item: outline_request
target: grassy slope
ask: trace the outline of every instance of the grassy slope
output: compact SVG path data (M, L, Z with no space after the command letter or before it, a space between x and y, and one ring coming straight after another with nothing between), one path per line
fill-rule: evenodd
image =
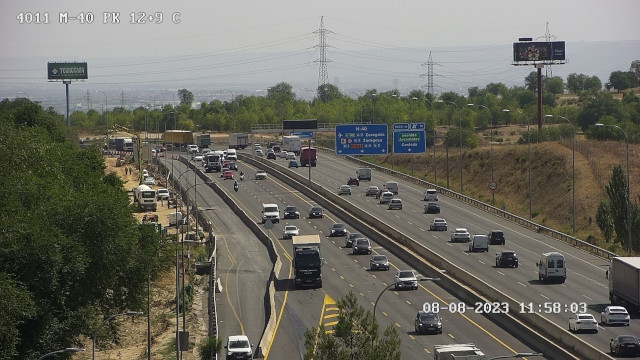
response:
M531 145L531 177L533 221L569 234L572 227L572 162L571 139L560 142L549 142ZM607 247L595 222L595 216L600 199L606 199L605 188L611 175L613 166L620 163L626 171L626 143L587 141L578 135L576 141L576 229L578 238L592 242L596 241L602 247ZM493 145L494 178L499 187L495 192L495 205L515 214L527 218L529 214L528 185L528 166L527 145L515 145L516 141L523 129L505 129L498 129L498 137L505 138L505 143ZM470 150L463 150L463 180L464 194L485 202L491 203L491 191L487 188L491 178L490 147L483 134L479 134L482 138L480 147ZM415 176L433 182L433 153L431 148L424 154L409 156L386 156L373 159L390 168L392 160L395 169L411 173L413 167ZM449 183L452 190L459 191L459 148L449 148ZM446 187L446 154L442 145L436 145L437 184ZM634 154L638 151L637 146L630 144L631 191L632 199L636 199L639 188L638 177L632 173L639 168L640 162Z

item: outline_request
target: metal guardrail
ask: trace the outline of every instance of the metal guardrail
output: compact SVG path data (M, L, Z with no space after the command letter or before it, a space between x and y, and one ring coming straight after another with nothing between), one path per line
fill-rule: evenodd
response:
M574 237L536 223L508 212L502 209L458 193L449 189L442 187L421 179L390 169L368 162L362 160L353 156L345 156L348 160L356 163L364 167L368 167L418 185L428 188L436 189L441 194L477 208L489 213L503 218L516 224L538 233L567 243L577 248L607 259L617 256L617 254L606 250ZM336 153L333 149L325 148L317 148L323 152L332 154Z

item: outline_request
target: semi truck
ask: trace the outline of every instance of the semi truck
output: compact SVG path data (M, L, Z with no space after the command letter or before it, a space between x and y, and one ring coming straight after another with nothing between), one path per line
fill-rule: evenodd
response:
M309 165L316 168L317 154L316 148L312 147L305 146L300 148L300 166L304 167Z
M640 257L612 257L609 269L606 274L609 281L609 298L612 304L627 305L627 310L631 311L640 312Z
M119 137L114 139L115 147L116 151L133 151L133 139L131 138L123 137Z
M281 150L289 152L293 152L296 156L299 155L301 148L301 140L299 136L291 135L289 136L284 136L283 135L282 140L283 145Z
M485 354L480 351L474 344L449 344L445 345L434 345L434 360L486 360Z
M183 145L190 144L194 144L193 132L184 130L167 130L163 135L163 139L166 144Z
M195 135L195 145L202 148L208 148L211 143L211 138L210 134L199 134Z
M139 210L148 210L157 211L157 204L156 191L147 185L139 185L134 191L134 201L137 202Z
M228 148L233 149L243 149L247 147L248 145L248 134L244 133L230 133L228 139Z
M322 276L321 272L322 260L320 252L320 239L319 235L301 235L292 237L293 247L293 255L294 281L296 289L306 286L311 286L317 288L322 288Z

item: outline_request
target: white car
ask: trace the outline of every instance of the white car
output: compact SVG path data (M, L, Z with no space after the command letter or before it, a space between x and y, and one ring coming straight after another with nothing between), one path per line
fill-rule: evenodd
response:
M351 189L349 185L341 185L338 191L338 195L351 195Z
M145 185L154 186L156 183L155 179L152 177L147 177L144 179L144 183Z
M393 199L394 195L392 192L388 191L385 191L381 194L379 202L380 204L384 204L388 203Z
M431 220L430 225L430 230L433 231L447 231L447 223L445 219L441 218L435 218Z
M392 210L396 209L398 210L402 210L402 203L401 199L397 198L392 198L394 199L391 199L388 205L388 210Z
M288 154L288 152L286 151L282 151L279 153L279 157L282 158L286 159L286 158Z
M256 171L255 178L257 180L265 180L267 178L267 174L266 171L259 169Z
M283 234L283 239L289 239L293 237L291 236L298 236L299 234L299 229L294 225L287 225L284 227Z
M261 150L263 149L256 149L255 154L255 155L259 157L263 157L264 155L263 151Z
M584 331L588 331L596 333L598 332L598 324L594 316L590 314L584 313L577 313L572 315L572 316L569 320L569 330L576 332Z
M160 199L164 200L168 200L170 197L170 193L168 189L164 188L159 188L156 193L157 195L157 199L160 200Z
M204 158L204 155L200 154L195 154L193 158L194 161L197 162L202 162Z
M418 290L418 282L417 277L412 270L398 270L395 279L395 290L408 289Z
M249 341L247 336L243 335L235 335L233 336L229 336L227 343L224 347L227 353L226 355L226 359L253 359L253 354L252 345Z
M470 234L466 228L456 228L451 234L451 242L469 242L471 238Z
M188 145L187 148L189 154L198 153L199 149L197 145Z
M296 156L295 153L291 152L288 152L286 156L286 160L296 160Z
M624 307L620 306L607 306L603 312L601 312L601 322L606 325L616 324L629 326L630 322L630 317L627 311Z

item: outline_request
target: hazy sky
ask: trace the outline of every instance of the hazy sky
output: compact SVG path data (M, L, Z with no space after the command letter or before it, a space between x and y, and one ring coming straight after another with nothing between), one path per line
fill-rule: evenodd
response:
M338 69L358 73L356 58L349 63L340 58L342 51L387 48L402 50L409 48L434 48L448 46L482 46L488 53L498 47L501 55L477 54L476 58L499 61L508 72L511 44L520 37L544 38L547 22L553 39L574 42L640 40L640 0L544 0L532 1L498 0L403 1L355 0L294 1L286 0L251 1L155 0L0 0L0 83L20 84L41 83L46 75L46 61L89 61L89 81L99 84L113 84L139 81L134 77L149 69L158 69L140 82L150 81L160 84L165 80L174 84L180 77L195 81L201 76L215 79L225 73L239 79L245 74L282 73L283 81L287 81L287 71L297 67L307 71L311 79L318 77L317 31L323 16L328 50L330 80ZM131 13L137 21L141 12L162 15L162 23L132 24ZM70 18L84 13L93 15L93 23L80 24L78 20L69 20L68 24L60 24L60 13L67 13ZM42 21L48 13L49 24L20 24L19 16L26 23L34 13L39 13ZM104 23L104 13L118 13L120 23ZM8 57L38 57L37 63L9 61ZM121 57L157 57L158 62L127 60ZM263 54L285 51L281 58L264 56L252 58L250 54ZM417 63L413 76L427 71ZM361 69L364 75L376 73L376 68ZM108 73L128 74L121 77L105 77ZM243 58L230 64L229 55ZM427 54L422 50L420 61L425 62ZM403 74L393 74L393 78L402 78ZM573 55L568 47L567 58ZM405 57L399 52L396 60Z

